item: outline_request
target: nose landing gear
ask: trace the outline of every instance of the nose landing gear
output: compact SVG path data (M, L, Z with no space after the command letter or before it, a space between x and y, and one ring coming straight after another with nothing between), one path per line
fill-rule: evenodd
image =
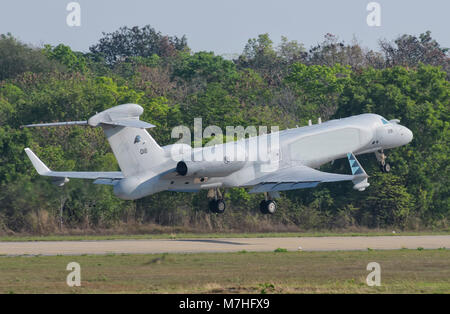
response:
M389 163L386 162L386 155L385 155L383 150L379 151L376 151L375 153L377 160L379 163L381 172L386 173L390 172L391 168Z

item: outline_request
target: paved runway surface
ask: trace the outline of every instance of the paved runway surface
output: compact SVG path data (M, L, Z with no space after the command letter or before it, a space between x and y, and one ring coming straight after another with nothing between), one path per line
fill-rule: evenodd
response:
M439 236L400 236L346 237L297 237L275 238L233 238L211 239L187 239L133 240L85 241L67 241L17 242L0 242L0 255L68 255L124 253L131 254L158 253L184 253L207 252L235 252L244 250L249 251L273 251L278 248L284 248L290 251L302 250L307 251L363 250L372 249L399 249L403 248L414 249L421 247L425 249L450 248L450 235L443 235Z

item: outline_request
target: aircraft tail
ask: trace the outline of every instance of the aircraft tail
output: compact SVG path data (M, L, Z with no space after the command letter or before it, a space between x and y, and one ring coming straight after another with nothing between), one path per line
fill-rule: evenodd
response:
M83 125L95 127L101 126L103 130L121 169L123 176L127 177L146 172L151 170L153 166L162 163L165 159L163 150L145 129L155 127L152 124L139 120L139 116L143 114L143 108L136 104L123 104L103 111L93 116L87 121L64 122L37 124L26 125L25 127L68 126L66 125ZM40 164L36 168L45 171Z
M139 116L143 114L143 108L135 104L127 104L114 107L97 114L88 120L88 124L92 126L96 126L100 125L103 129L124 176L126 177L149 171L152 167L164 161L164 154L163 150L156 142L146 129L154 127L154 125L139 120Z

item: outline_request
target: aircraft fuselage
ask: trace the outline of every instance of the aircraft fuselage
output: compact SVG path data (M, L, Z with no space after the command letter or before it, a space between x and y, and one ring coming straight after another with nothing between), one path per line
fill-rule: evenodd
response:
M123 179L114 186L114 191L117 196L124 199L136 199L165 190L185 192L193 192L203 189L210 189L224 187L249 187L249 182L268 173L296 165L303 165L313 168L317 168L326 163L345 157L348 153L359 154L371 153L404 145L412 141L413 135L409 129L395 122L390 122L376 114L363 114L346 118L333 120L319 124L284 130L266 135L266 140L269 148L262 154L269 158L262 160L255 158L255 148L264 136L256 136L229 143L222 144L201 148L175 157L170 152L172 147L162 147L165 155L147 171ZM193 170L189 173L188 168L185 175L181 175L178 168L181 162L197 154L211 156L218 155L214 161L186 161L184 166ZM226 152L234 152L234 156L228 156Z

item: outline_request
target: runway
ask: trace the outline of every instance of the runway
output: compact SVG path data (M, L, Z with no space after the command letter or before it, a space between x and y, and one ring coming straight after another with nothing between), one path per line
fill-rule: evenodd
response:
M181 239L137 240L80 241L58 241L24 242L0 242L0 255L6 256L29 255L72 255L95 254L140 254L163 253L193 253L208 252L269 251L273 251L278 248L283 248L289 251L327 251L350 250L364 250L371 249L384 250L405 248L410 249L424 248L425 249L450 248L450 235L436 235L434 236L392 236L352 237L291 237L269 238L255 238Z

